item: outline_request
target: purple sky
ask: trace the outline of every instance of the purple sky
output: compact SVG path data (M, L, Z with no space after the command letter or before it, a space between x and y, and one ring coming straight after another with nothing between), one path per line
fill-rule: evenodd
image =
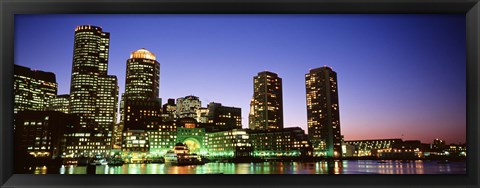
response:
M15 63L35 69L55 72L59 86L59 94L69 94L73 49L74 27L89 24L103 27L104 31L111 33L110 59L108 72L118 77L121 94L124 90L126 61L132 52L143 47L155 53L161 65L160 82L160 96L163 100L191 95L199 96L204 107L210 102L219 102L224 105L242 108L243 128L248 127L249 104L253 91L253 77L259 72L266 70L277 73L283 80L284 121L286 127L299 126L306 130L305 74L311 69L326 65L331 66L338 75L341 131L346 140L365 139L398 138L415 139L428 143L437 138L445 139L449 143L466 142L466 65L465 16L461 14L439 15L325 15L15 15Z

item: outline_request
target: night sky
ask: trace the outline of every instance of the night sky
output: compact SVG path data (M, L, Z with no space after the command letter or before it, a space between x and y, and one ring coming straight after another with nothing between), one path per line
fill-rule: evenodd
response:
M305 75L310 69L328 65L338 74L338 83L341 131L346 140L396 138L413 139L428 143L437 138L445 139L449 143L464 143L466 139L466 27L464 14L436 15L303 15L15 15L15 63L32 68L55 73L59 87L59 94L68 94L70 89L71 70L73 55L74 30L77 25L92 25L101 26L105 32L110 32L111 36L109 68L108 73L119 78L120 94L124 91L126 67L126 62L131 52L143 48L155 53L160 64L160 96L165 104L167 99L195 95L200 98L204 107L210 102L218 102L224 105L242 108L242 123L244 128L248 128L248 117L250 100L253 94L253 77L259 72L266 70L277 73L283 80L284 121L286 127L300 126L306 131L307 125L305 87Z

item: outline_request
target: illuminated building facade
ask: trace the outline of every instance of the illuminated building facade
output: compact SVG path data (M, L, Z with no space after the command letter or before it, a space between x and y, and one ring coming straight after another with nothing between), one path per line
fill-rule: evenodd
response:
M52 111L57 111L62 112L68 114L69 112L69 102L70 96L67 94L63 95L57 95L55 98L51 99L50 100L48 109Z
M177 109L177 114L179 118L189 117L196 118L197 118L197 116L196 112L201 106L201 102L198 97L190 95L191 96L188 96L180 98L177 99L177 105L176 103Z
M248 132L250 141L252 145L253 151L253 157L259 157L265 159L272 159L290 157L304 157L312 155L312 147L308 139L308 137L302 129L298 127L291 127L282 129L260 130L249 130Z
M355 152L353 152L353 156L358 157L373 156L377 156L377 151L380 150L390 150L398 148L401 148L402 143L404 142L400 139L376 139L372 140L355 140L345 141L345 144L348 145L355 146Z
M14 65L14 90L13 88L14 96L14 114L16 114L20 111L26 110L43 111L48 109L50 100L54 99L57 94L57 85L55 75L55 73L32 70L29 68L17 65Z
M160 64L156 60L156 56L151 52L143 48L138 50L131 53L130 57L127 61L126 77L125 88L125 96L129 99L154 99L158 98L159 94L160 70Z
M339 107L338 96L337 75L331 68L326 66L321 68L311 69L309 73L305 75L306 85L307 118L309 138L313 145L314 151L314 156L341 157L342 153L342 148L341 143L342 139L340 129Z
M142 163L147 160L150 146L149 145L149 136L147 131L143 130L128 130L130 131L125 131L123 132L122 143L122 158L126 160L127 162L132 163Z
M197 119L202 120L198 122L200 122L206 130L208 132L225 131L235 129L242 129L241 120L241 108L222 106L222 103L216 103L212 102L207 105L207 108L200 108L197 112L199 116Z
M199 154L203 154L202 155L206 153L206 145L204 144L205 140L205 129L198 126L198 122L194 118L188 117L183 118L177 119L176 124L177 132L176 139L176 143L182 143L186 144L190 152Z
M254 93L253 97L254 103L254 112L253 125L250 125L250 129L283 129L283 106L282 83L282 79L275 73L265 71L259 73L254 78Z
M146 155L152 147L157 147L157 142L151 143L159 133L161 122L161 114L162 108L159 96L159 92L160 64L156 60L155 54L143 48L130 53L130 57L127 61L126 77L125 82L125 92L122 96L121 108L123 131L122 152L126 153L130 161L145 160Z
M168 99L166 104L163 105L162 114L162 120L165 121L174 121L176 118L177 107L175 103L175 99Z
M107 155L112 145L112 132L116 117L116 111L118 103L118 89L116 76L107 75L109 54L110 34L104 31L100 27L88 25L76 26L74 40L74 48L71 80L69 113L77 115L80 119L81 128L75 138L78 140L73 143L77 146L81 145L82 150L77 150L79 155L91 156L98 154Z
M206 142L207 151L209 158L214 159L218 158L223 159L243 157L248 157L252 156L252 151L253 151L252 147L247 130L243 129L232 129L232 130L217 132L207 133L205 138Z
M53 159L59 157L64 157L68 155L67 151L67 140L65 136L71 133L74 128L79 126L79 119L77 116L55 111L33 111L27 110L18 112L15 117L16 131L14 136L15 140L15 152L18 154L23 154L27 153L37 157L41 157Z

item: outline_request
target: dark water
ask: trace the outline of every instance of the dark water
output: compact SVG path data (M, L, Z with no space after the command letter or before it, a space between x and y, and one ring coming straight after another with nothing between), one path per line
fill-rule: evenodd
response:
M220 173L227 174L466 174L466 162L453 162L442 164L435 161L424 161L420 160L414 161L389 161L381 162L373 160L345 160L333 162L276 162L254 163L208 163L204 165L190 166L171 166L163 164L126 164L122 166L96 166L96 174L216 174ZM64 174L86 174L87 170L85 166L63 166L59 169L50 170L45 167L39 167L35 170L35 174L57 173Z

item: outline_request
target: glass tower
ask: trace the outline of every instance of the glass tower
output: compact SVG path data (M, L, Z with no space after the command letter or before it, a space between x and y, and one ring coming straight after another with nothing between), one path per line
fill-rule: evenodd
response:
M265 71L259 73L254 78L254 93L253 97L254 109L253 116L254 114L253 122L250 126L251 129L283 129L283 108L282 85L282 79L275 73Z
M309 73L305 75L306 83L307 120L309 137L314 149L314 156L341 157L342 153L341 146L341 139L338 96L337 79L336 73L329 67L322 67L320 68L312 69Z

